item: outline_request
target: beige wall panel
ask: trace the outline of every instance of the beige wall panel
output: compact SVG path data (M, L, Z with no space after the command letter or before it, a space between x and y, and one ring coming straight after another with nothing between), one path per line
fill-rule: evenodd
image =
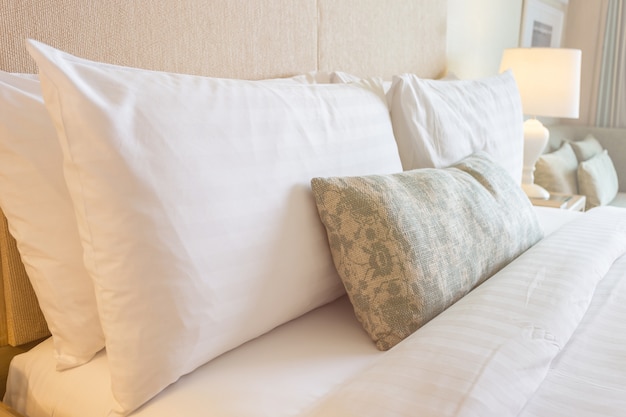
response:
M319 65L321 70L339 70L358 75L380 75L387 79L396 74L407 72L416 73L423 77L437 77L446 72L446 0L387 0L319 0Z
M0 38L3 42L0 51L0 69L7 71L36 72L36 67L24 48L24 38L34 38L83 57L124 65L176 72L235 78L249 78L253 79L291 75L315 69L317 57L317 13L315 0L189 0L183 1L151 0L0 0Z

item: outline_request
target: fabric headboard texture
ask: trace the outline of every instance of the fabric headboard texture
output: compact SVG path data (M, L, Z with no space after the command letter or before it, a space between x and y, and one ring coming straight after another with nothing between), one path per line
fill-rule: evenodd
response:
M0 213L1 217L0 222L0 258L2 265L0 272L0 311L4 315L0 323L0 346L8 344L16 346L45 337L49 334L45 320L38 305L37 300L20 259L15 240L9 233L6 218Z
M285 77L312 71L342 71L359 76L380 76L389 80L395 74L413 73L425 78L436 78L446 73L446 0L393 0L382 3L378 0L257 0L189 0L185 1L167 0L0 0L0 71L36 73L37 67L25 48L26 39L33 38L84 58L132 67L225 78L258 79ZM0 283L0 309L6 319L0 320L0 346L7 344L18 345L47 335L47 328L3 215L0 211L0 252L2 279Z
M442 75L445 70L446 1L432 0L421 1L393 0L384 4L376 0L304 0L295 2L290 0L189 0L184 2L168 0L115 0L104 2L97 0L0 0L0 33L3 47L0 53L0 69L11 72L36 72L36 66L26 52L24 39L33 38L85 58L141 68L231 78L257 79L288 76L314 70L338 70L361 75L376 75L388 78L402 72L412 72L430 78Z

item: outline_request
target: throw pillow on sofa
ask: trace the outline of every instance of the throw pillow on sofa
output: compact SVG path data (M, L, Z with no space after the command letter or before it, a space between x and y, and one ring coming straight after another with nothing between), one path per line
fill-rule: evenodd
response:
M555 151L541 156L535 165L534 182L550 192L555 192L569 194L578 194L578 186L577 175L578 161L570 142L563 142L560 148Z
M590 159L581 162L578 168L578 180L581 193L587 197L586 210L597 206L609 204L615 197L618 191L618 180L615 168L607 150L603 151Z
M596 138L591 135L587 135L583 140L575 141L570 142L573 150L577 158L578 162L586 161L601 153L603 150L603 148Z
M559 149L553 152L542 155L536 163L535 178L535 183L552 193L577 194L586 195L586 209L612 203L618 192L618 179L615 167L608 153L596 138L589 134L583 140L573 141L568 140L564 141Z

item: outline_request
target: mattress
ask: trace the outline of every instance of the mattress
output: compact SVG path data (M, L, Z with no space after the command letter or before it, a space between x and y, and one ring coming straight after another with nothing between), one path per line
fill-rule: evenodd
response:
M197 415L275 417L303 415L344 382L370 366L385 353L378 351L355 317L348 299L344 296L235 349L221 356L182 378L134 413L133 417L193 416ZM110 388L106 352L101 352L89 363L80 367L60 372L56 371L51 340L47 340L29 352L15 358L11 366L5 402L31 417L57 416L62 417L106 416L113 403ZM550 234L566 223L578 217L579 213L537 207L537 213L546 234Z

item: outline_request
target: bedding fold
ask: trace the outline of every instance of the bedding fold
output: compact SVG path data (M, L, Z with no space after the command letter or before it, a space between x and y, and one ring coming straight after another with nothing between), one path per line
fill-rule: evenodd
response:
M602 280L618 257L626 252L626 216L622 210L603 206L593 210L568 224L534 246L475 290L388 352L370 367L341 386L311 410L310 417L351 416L461 416L500 417L517 415L541 385L555 357L562 351L581 322L589 306L597 284Z

